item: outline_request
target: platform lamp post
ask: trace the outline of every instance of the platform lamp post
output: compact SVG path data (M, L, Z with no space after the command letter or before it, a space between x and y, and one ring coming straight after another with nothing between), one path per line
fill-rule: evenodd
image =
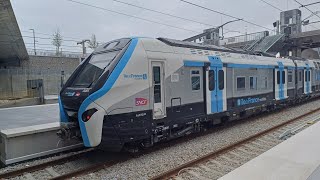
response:
M34 53L36 56L36 48L35 44L36 42L35 37L35 33L34 29L28 29L32 31L33 31L33 35L34 43Z

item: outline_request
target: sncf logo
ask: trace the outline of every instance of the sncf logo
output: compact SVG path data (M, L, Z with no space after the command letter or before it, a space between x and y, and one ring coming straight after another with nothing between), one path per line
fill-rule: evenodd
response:
M147 99L143 98L135 98L135 104L136 106L140 106L147 105L148 101Z

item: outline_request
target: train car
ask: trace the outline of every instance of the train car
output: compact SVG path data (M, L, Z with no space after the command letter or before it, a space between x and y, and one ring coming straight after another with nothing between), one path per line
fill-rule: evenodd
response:
M107 43L99 47L86 59L79 66L68 80L60 92L59 103L60 107L61 129L59 136L65 139L77 137L82 137L85 147L97 147L114 151L118 151L124 148L130 151L134 151L140 147L150 147L155 143L201 131L213 125L242 118L264 111L271 110L303 98L310 97L317 88L318 79L315 61L307 61L259 56L210 45L205 45L162 38L124 38Z

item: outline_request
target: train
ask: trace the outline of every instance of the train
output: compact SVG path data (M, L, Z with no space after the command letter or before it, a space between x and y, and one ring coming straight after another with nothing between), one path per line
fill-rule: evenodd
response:
M262 53L254 53L212 45L205 45L165 38L132 37L114 40L98 47L85 59L79 65L66 82L59 95L60 122L61 130L57 133L62 139L81 138L85 147L94 147L114 151L119 151L123 150L132 151L150 147L157 143L199 132L219 124L240 119L267 111L271 111L281 107L302 102L320 96L320 61L316 60L290 57L278 58Z

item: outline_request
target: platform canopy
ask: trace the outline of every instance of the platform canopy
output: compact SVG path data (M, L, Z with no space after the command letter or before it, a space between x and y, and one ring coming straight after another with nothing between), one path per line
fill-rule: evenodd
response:
M14 14L12 6L10 2L10 0L0 0L0 66L19 66L21 61L23 60L27 60L28 59L28 55L18 24Z

